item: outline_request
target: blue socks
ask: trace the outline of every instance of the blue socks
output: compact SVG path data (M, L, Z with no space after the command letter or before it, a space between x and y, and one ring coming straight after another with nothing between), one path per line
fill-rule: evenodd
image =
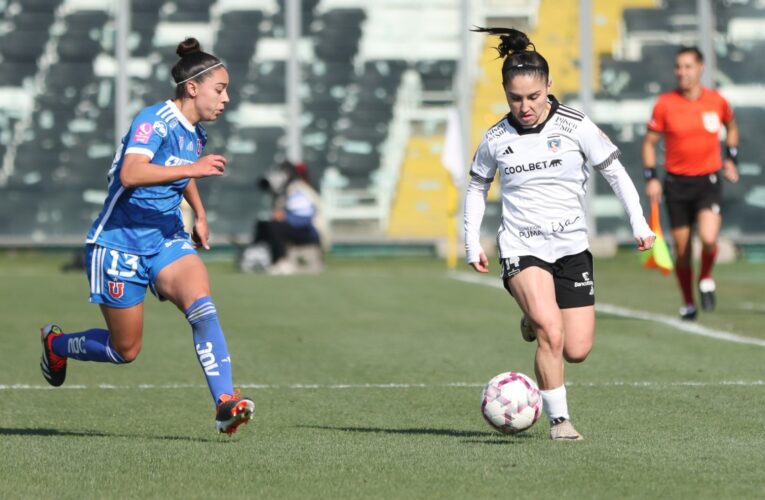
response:
M216 406L222 394L234 394L230 357L227 346L214 304L210 297L204 297L195 301L185 312L186 317L192 328L193 338L198 359L203 370ZM126 360L114 349L108 329L92 329L78 333L62 334L51 341L53 351L56 355L83 361L110 362L116 364L124 364Z
M55 354L69 358L85 361L108 362L119 364L125 363L125 361L115 349L111 342L110 333L104 329L92 329L83 332L60 335L52 340L52 349Z
M192 328L193 338L198 359L204 371L210 391L217 406L221 395L234 393L230 358L223 333L214 304L210 297L204 297L195 301L185 312L186 317Z

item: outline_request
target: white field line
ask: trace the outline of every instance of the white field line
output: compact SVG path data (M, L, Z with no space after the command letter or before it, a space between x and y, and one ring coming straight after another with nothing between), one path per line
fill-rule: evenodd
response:
M257 390L330 390L373 389L418 389L459 388L480 388L485 384L470 382L455 382L439 384L408 383L356 384L237 384L238 388ZM610 387L656 388L679 387L706 387L739 386L747 387L760 386L765 387L765 380L722 380L713 382L691 381L623 381L591 382L567 382L566 385L572 387L589 387L593 388ZM205 389L208 385L200 384L149 384L127 385L97 384L90 385L82 384L66 385L56 388L49 385L35 384L0 384L0 391L72 390L113 390L117 391L136 390L158 390Z
M750 311L752 311L765 312L765 304L760 304L748 302L744 302L739 305L739 309Z
M595 307L597 312L634 319L653 321L667 325L685 333L737 343L765 347L765 339L742 336L731 332L715 329L691 322L685 321L671 316L628 308L611 304L596 302ZM453 279L465 282L504 289L503 285L497 280L490 280L479 275L457 272L453 272L448 275Z

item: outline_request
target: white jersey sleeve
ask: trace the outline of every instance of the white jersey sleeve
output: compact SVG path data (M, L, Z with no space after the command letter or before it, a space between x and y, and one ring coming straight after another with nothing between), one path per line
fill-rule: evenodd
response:
M620 152L604 132L598 128L592 120L585 115L578 130L579 144L587 162L596 170L600 170L606 167L620 156Z
M470 171L470 181L468 185L465 200L464 224L466 257L467 263L478 262L480 254L483 250L480 244L480 229L485 210L487 193L497 171L497 162L488 139L484 138L476 151Z
M644 218L638 192L620 160L620 152L603 131L599 128L586 116L583 121L582 133L580 137L580 143L584 154L591 166L601 174L606 179L627 213L633 233L634 238L645 238L654 235Z

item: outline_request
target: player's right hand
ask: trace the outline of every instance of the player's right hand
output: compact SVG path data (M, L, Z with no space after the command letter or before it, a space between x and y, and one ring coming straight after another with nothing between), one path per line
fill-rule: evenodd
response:
M662 187L661 182L657 179L650 179L646 185L646 194L648 198L651 203L660 203L662 195Z
M479 255L479 261L470 263L474 270L481 273L489 273L489 262L484 251L481 251Z
M227 161L222 155L210 154L200 158L192 165L190 178L200 178L214 176L219 176L223 175Z

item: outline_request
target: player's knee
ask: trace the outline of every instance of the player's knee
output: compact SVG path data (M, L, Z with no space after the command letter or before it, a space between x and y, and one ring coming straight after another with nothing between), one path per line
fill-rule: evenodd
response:
M681 252L679 250L676 256L675 261L676 266L681 267L691 267L691 254L690 250L686 250Z
M130 363L134 361L138 356L141 350L142 345L140 341L136 342L114 342L114 339L112 339L114 349L119 355L125 363Z
M580 363L586 360L588 356L591 351L591 346L589 347L583 347L572 349L565 349L563 354L566 361L570 363Z
M553 325L538 324L536 328L538 343L540 349L549 351L553 353L560 353L563 349L563 332L561 328Z
M702 238L701 240L702 250L706 252L711 252L715 250L716 250L717 245L716 240L712 239L706 240Z

